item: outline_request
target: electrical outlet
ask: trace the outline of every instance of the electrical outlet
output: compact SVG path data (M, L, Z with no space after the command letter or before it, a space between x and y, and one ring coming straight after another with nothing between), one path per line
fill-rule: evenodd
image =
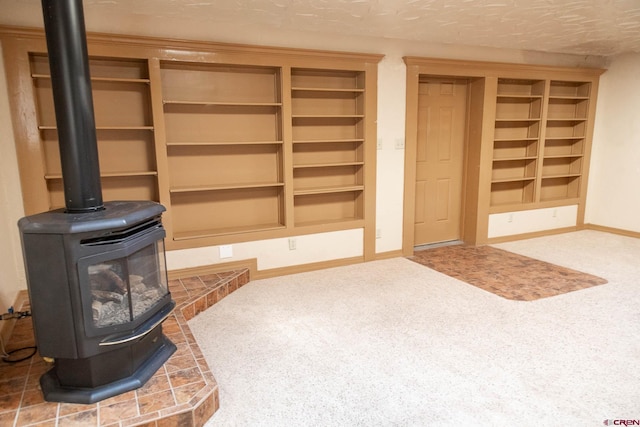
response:
M288 240L289 250L296 250L297 248L297 242L295 238L289 238Z
M383 145L383 141L382 138L378 138L377 141L377 150L382 150Z
M376 231L376 239L380 239L382 236L382 232L380 228L377 228Z
M399 150L404 149L405 145L405 143L404 138L397 138L395 141L395 149Z
M232 245L223 245L219 246L219 255L220 259L229 258L233 257L233 250Z
M507 222L510 223L514 222L513 221L513 217L514 217L513 213L510 213L508 216Z

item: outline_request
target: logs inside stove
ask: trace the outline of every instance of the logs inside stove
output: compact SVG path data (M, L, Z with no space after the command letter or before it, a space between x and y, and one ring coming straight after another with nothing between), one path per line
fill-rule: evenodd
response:
M66 207L22 218L19 222L36 341L41 356L53 359L53 368L41 377L40 381L45 400L78 403L92 403L142 386L177 349L162 333L162 322L176 306L169 293L164 248L165 231L160 220L164 206L152 201L115 201L103 203L101 189L94 112L82 4L81 0L42 0L61 159Z

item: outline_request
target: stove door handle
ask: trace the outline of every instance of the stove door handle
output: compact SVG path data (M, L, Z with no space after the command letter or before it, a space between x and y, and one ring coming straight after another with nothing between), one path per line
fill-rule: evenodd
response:
M169 306L169 310L164 313L161 312L157 314L161 317L148 325L149 326L145 325L145 329L139 333L135 333L127 336L109 339L102 340L99 344L99 346L107 346L116 345L132 341L143 337L149 333L157 326L163 322L173 311L175 304L172 300L172 304Z

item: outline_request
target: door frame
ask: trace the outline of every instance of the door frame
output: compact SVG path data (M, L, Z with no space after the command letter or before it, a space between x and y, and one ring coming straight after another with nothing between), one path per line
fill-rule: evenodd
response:
M418 117L418 89L421 76L468 80L466 134L464 148L462 209L461 214L461 239L465 244L477 245L486 243L488 231L488 204L485 199L489 192L480 190L490 184L490 176L486 176L486 168L479 167L492 156L491 147L482 147L483 133L487 131L487 126L482 126L483 121L488 119L484 116L486 93L490 88L492 79L486 79L486 64L477 62L409 57L404 57L406 68L406 102L404 187L402 252L404 256L412 256L414 249L415 196Z

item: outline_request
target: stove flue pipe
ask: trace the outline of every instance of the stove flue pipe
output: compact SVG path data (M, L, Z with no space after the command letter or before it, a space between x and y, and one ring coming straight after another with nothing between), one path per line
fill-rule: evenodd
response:
M63 178L66 211L70 213L89 212L103 209L102 191L101 187L95 122L82 0L42 0L43 13L49 60Z

